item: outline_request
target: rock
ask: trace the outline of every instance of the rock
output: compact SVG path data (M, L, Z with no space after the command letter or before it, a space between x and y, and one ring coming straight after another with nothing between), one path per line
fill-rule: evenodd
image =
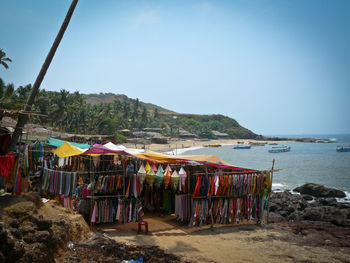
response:
M311 183L307 183L303 185L294 189L293 191L298 192L302 194L306 194L311 195L317 197L334 197L343 198L346 196L344 192L340 190L332 188L328 188L322 185Z
M302 197L305 201L312 201L313 199L313 197L312 196L307 194L303 194Z
M47 231L37 231L36 233L35 231L34 237L35 241L40 243L44 243L48 241L49 241L49 240L51 236L51 234Z
M20 230L22 233L24 235L28 233L34 233L36 230L33 226L27 225L25 226L20 227Z
M0 247L1 245L1 244L5 243L7 240L8 235L7 231L3 230L1 231L0 232Z
M17 228L10 228L10 231L13 236L18 239L22 239L22 232Z
M40 217L39 218L33 217L32 220L33 223L37 225L39 231L40 230L50 230L52 225L52 221L50 220L46 220Z
M321 221L322 217L323 214L321 209L319 208L306 208L303 216L305 220L320 221Z
M296 211L292 213L288 216L288 220L291 221L298 221L302 220L303 216L303 215L300 211Z
M318 201L321 205L328 206L336 206L338 202L337 201L335 198L319 198Z
M5 257L1 251L0 252L0 263L5 263L6 261Z
M20 225L20 221L18 219L14 219L10 221L9 225L14 228L18 228Z
M27 233L27 234L23 236L23 240L27 243L30 244L35 242L34 234L32 233Z

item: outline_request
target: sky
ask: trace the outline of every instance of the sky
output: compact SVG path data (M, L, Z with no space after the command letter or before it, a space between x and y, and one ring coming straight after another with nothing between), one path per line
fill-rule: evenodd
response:
M344 0L331 1L317 0L256 0L220 1L186 0L182 1L108 0L101 1L79 0L71 21L42 84L41 89L56 91L63 89L85 93L112 92L158 105L180 113L221 114L234 118L243 126L258 134L269 135L296 134L321 134L350 133L350 1ZM70 4L69 0L0 0L1 11L0 22L0 46L13 61L8 70L0 67L0 77L7 83L13 83L17 86L33 83L58 32Z

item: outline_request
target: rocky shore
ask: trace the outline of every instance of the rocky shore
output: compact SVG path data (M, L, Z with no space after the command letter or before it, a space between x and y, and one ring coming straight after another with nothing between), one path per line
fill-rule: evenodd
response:
M337 226L346 227L350 227L350 203L338 202L336 198L341 198L345 197L345 193L339 190L325 187L321 185L308 183L294 189L293 192L298 192L301 194L293 194L289 191L279 192L273 192L270 197L269 210L273 221L279 221L283 220L292 221L304 221L327 222Z

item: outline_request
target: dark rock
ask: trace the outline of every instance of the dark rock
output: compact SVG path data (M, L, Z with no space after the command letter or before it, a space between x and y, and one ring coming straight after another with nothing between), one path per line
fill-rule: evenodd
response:
M299 221L303 219L303 215L300 211L296 211L292 213L288 216L288 220L291 221Z
M39 218L33 217L32 220L33 223L37 225L39 231L40 230L50 230L50 229L52 225L52 221L50 220L46 220L40 217Z
M33 233L27 233L27 234L23 236L23 240L27 243L29 243L27 244L33 243L35 242L35 238Z
M0 252L0 263L6 263L6 261L5 257L1 251Z
M7 231L3 230L1 231L0 232L0 246L3 242L4 244L7 240L8 235Z
M294 189L293 191L298 192L302 194L306 194L311 195L317 197L334 197L343 198L346 196L344 192L340 190L332 188L328 188L322 185L311 183L307 183L303 185Z
M337 201L335 198L319 198L318 201L321 205L328 206L336 206L338 202Z
M321 221L322 217L322 210L318 208L306 208L303 216L305 220L320 221Z
M14 228L18 228L20 225L20 221L18 219L14 219L10 221L9 225Z
M28 233L34 233L36 230L37 229L32 226L28 225L27 225L25 226L20 227L20 230L22 233L24 235Z
M22 232L17 228L11 228L10 231L13 236L18 239L21 239L22 237Z
M7 262L18 262L18 258L19 259L24 255L25 251L23 246L18 242L16 242L14 247L8 252L7 257Z
M36 233L35 231L34 237L36 242L43 243L49 241L49 240L51 236L51 234L47 231L37 231Z
M312 201L313 199L313 197L311 195L303 194L302 197L305 201Z

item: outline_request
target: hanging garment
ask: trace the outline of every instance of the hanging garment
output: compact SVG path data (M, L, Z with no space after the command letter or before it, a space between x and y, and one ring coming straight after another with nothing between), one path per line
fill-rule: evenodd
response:
M179 180L180 179L178 174L176 170L174 168L174 171L171 176L171 180L172 188L176 191L178 186Z
M144 183L146 176L146 171L142 163L138 171L139 181L140 189L140 193L142 192Z
M15 155L12 153L8 153L8 154L4 156L0 156L0 176L7 177L11 172L15 162Z
M179 189L179 191L182 191L184 189L185 191L186 187L186 184L187 174L183 167L181 167L179 173L178 173L180 178Z
M167 189L169 184L171 180L171 171L170 171L171 169L169 165L167 165L166 169L163 176L164 178L164 183L165 189Z

